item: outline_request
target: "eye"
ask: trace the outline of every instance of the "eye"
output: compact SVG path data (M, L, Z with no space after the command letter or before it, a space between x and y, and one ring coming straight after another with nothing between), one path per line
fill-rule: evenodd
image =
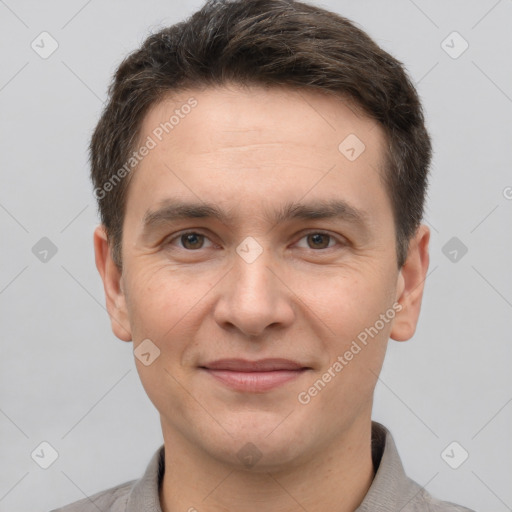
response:
M306 240L307 247L298 243L299 247L317 250L320 249L326 249L330 248L334 246L337 240L331 235L323 232L310 232L300 239L302 240Z
M168 241L168 245L175 246L177 243L179 248L188 251L195 251L209 247L214 245L205 234L194 231L188 231L177 235ZM329 249L333 247L338 243L338 245L345 245L337 239L334 236L324 232L314 231L316 232L311 232L302 237L297 245L302 248L316 250Z
M191 231L178 235L169 241L168 244L171 245L176 241L177 241L181 244L180 248L192 251L204 248L205 241L211 242L206 236L197 232Z

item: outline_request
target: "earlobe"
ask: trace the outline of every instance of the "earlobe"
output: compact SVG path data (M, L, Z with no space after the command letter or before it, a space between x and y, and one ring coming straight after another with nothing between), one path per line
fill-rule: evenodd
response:
M102 279L105 293L107 310L110 317L112 329L116 337L124 341L132 341L131 332L122 281L122 277L121 273L113 261L109 244L104 226L100 225L94 230L94 245L96 266Z
M395 317L390 335L391 338L397 341L407 341L414 335L419 317L425 282L429 264L429 247L430 231L428 227L422 224L419 227L415 235L410 241L407 259L400 271L398 279L397 290L397 301L401 306L401 310Z

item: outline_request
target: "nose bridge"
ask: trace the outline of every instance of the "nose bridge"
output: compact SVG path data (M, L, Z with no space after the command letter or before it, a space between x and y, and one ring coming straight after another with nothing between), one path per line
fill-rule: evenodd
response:
M272 265L272 257L269 251L265 251L256 256L252 250L246 254L251 256L248 260L241 256L236 258L233 270L235 279L233 293L238 296L238 300L242 302L258 299L263 299L266 301L271 301L272 290L273 286L272 279L273 275L268 268Z
M240 293L242 300L253 294L261 294L265 295L271 292L270 288L272 285L270 278L272 275L268 267L273 265L273 255L271 250L260 236L259 240L251 236L247 236L239 244L236 248L236 253L234 260L235 289L235 293Z
M293 321L293 310L285 292L286 288L282 286L275 274L273 256L271 251L263 248L258 242L246 239L237 248L233 266L222 292L215 314L217 322L225 326L230 324L247 335L256 336L260 334L269 326L274 324L283 326Z

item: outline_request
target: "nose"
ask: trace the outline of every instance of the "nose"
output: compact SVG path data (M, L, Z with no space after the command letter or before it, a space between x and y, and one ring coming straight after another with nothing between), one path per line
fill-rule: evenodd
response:
M278 266L272 264L271 257L266 250L256 260L249 263L237 255L232 269L222 281L222 286L219 290L220 295L214 310L214 319L220 327L233 331L238 331L249 338L262 337L270 329L280 330L292 324L295 317L295 312L293 306L293 293L280 274Z

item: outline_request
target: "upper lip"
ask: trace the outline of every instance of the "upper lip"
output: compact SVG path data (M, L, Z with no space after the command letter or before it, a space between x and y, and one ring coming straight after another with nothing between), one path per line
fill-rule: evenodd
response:
M215 370L224 370L244 372L272 371L281 370L296 370L307 369L308 367L295 361L279 358L272 358L252 361L241 359L225 359L217 360L203 365L200 367Z

